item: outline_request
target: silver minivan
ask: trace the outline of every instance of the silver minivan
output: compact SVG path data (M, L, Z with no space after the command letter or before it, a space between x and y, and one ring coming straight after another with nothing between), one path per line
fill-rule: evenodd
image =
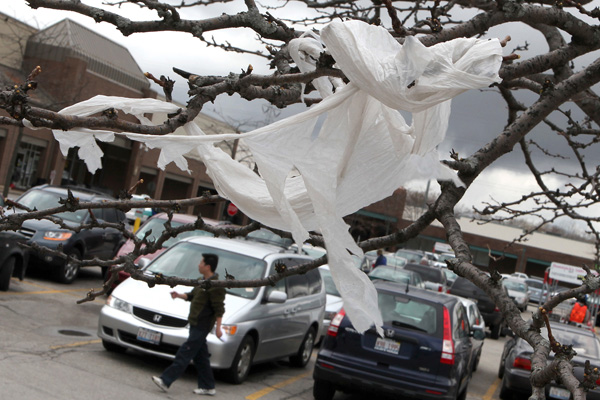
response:
M280 280L272 287L226 288L225 311L222 322L223 335L220 340L211 332L207 338L212 368L224 370L223 377L234 384L244 382L252 364L288 357L292 366L304 367L310 359L317 334L321 332L326 301L326 293L319 271L315 269L304 274L290 276ZM171 298L170 291L188 292L192 287L159 285L150 288L147 283L129 278L113 290L100 314L98 332L106 350L122 352L128 348L171 359L188 335L188 322L189 302ZM252 280L264 278L275 273L276 266L290 267L312 260L307 256L284 252L281 247L242 240L205 237L196 237L180 241L143 268L144 274L199 279L198 265L203 253L215 253L219 258L217 272L221 281L229 274L237 280Z

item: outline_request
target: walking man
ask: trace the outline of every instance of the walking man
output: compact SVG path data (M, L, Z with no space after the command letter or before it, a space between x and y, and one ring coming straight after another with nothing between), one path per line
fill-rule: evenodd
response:
M222 335L221 324L224 309L225 289L213 287L206 289L195 287L191 292L185 293L171 292L172 299L179 298L191 302L188 319L190 326L188 338L180 347L172 364L164 370L160 377L156 376L152 377L153 382L162 390L166 392L170 385L182 375L192 359L198 372L198 388L193 391L196 395L216 395L214 376L210 364L210 358L206 338L216 322L215 334L220 339ZM215 272L218 262L218 256L214 254L204 254L198 267L200 274L207 280L218 280L218 276Z

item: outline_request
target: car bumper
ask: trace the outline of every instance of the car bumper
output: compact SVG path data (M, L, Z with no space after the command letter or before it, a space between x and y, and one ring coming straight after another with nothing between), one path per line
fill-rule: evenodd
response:
M105 305L100 312L98 327L98 336L103 340L128 348L163 358L173 359L177 351L187 338L189 331L187 327L181 328L166 327L150 323L133 315ZM207 340L212 368L223 369L230 367L244 334L238 331L234 336L223 335L223 340L219 339L212 333L208 333ZM136 339L140 328L148 329L157 332L161 332L160 345L153 344Z
M391 394L395 397L410 398L429 400L448 400L457 398L456 385L452 384L446 385L440 385L435 382L425 381L420 384L411 383L399 380L399 376L391 377L385 376L375 370L367 371L361 366L348 364L327 356L330 352L326 350L321 350L316 361L313 376L315 380L327 381L335 386L337 390L347 392L384 393ZM450 383L446 378L441 380Z
M510 390L517 393L525 395L529 395L532 393L530 379L530 375L529 371L514 369L505 371L504 381L503 384ZM587 392L586 399L591 400L600 400L600 390L595 389ZM550 397L550 387L555 385L547 385L545 389L546 398L550 399L554 399L554 397Z

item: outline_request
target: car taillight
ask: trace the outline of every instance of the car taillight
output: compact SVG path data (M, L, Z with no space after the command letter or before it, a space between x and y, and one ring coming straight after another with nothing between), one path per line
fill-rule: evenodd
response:
M335 316L331 321L327 332L328 336L336 337L337 336L339 327L345 315L345 313L344 309L341 309Z
M455 361L454 347L454 343L452 339L452 331L449 311L445 306L443 309L443 314L444 318L443 323L443 339L441 359L440 361L442 364L446 364L453 365Z
M443 292L443 290L442 286L439 286L438 288L438 292Z
M526 358L518 357L516 357L513 363L513 367L516 368L520 369L531 370L531 360Z

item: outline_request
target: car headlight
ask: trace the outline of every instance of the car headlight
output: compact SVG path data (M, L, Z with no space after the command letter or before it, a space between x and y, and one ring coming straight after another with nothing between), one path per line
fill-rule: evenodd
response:
M47 240L60 241L64 241L69 239L73 234L72 232L52 231L46 231L44 234L43 238Z
M221 329L225 335L234 336L237 331L237 325L221 325ZM214 335L217 328L216 327L213 327L212 334Z
M131 313L132 308L130 304L111 295L107 298L106 303L107 307L108 306L127 313Z

